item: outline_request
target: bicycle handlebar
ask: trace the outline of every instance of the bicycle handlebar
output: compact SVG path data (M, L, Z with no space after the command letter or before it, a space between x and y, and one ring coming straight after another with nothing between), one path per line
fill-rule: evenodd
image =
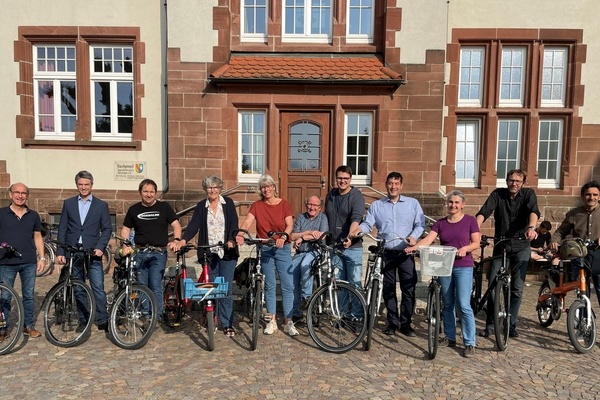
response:
M262 238L252 238L251 234L247 230L243 229L237 229L232 232L232 236L234 239L238 236L243 236L245 244L250 245L265 245L271 246L275 245L276 241L271 237L266 239ZM278 234L275 231L274 234ZM271 234L271 232L268 233Z
M82 245L80 244L79 243L77 247L62 243L55 240L50 241L55 244L57 246L62 248L71 254L80 253L84 254L85 255L90 254L90 255L94 253L95 249L84 249Z
M18 257L22 257L22 254L17 251L17 249L16 249L7 243L5 242L4 242L0 244L0 248L4 248L5 249L7 253L13 254Z

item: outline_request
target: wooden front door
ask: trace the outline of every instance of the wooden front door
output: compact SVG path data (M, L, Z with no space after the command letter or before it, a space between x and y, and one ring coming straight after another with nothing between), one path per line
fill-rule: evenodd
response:
M282 112L281 117L281 140L282 146L281 159L281 197L290 201L294 217L305 210L304 201L307 196L315 194L323 199L327 193L329 170L329 146L331 113L327 112Z

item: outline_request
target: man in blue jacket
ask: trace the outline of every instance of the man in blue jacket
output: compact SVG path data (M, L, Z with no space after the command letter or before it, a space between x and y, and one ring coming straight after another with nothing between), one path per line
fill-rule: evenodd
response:
M108 319L102 262L102 254L110 239L112 231L111 222L108 204L92 195L93 181L93 175L85 170L77 173L75 181L79 194L64 201L57 237L58 242L73 246L81 244L84 249L94 249L88 273L88 277L96 302L96 320L99 330L108 331ZM74 261L73 276L80 279L84 279L83 257L77 255ZM57 260L59 264L66 264L64 249L59 248ZM87 321L79 321L83 324Z

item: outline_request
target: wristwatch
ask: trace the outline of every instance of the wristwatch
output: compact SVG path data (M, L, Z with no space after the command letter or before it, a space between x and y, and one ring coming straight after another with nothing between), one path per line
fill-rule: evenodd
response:
M39 260L37 261L44 261L45 263L46 259L45 257L41 257L37 259Z
M525 229L527 230L530 229L534 229L535 231L535 226L529 226Z

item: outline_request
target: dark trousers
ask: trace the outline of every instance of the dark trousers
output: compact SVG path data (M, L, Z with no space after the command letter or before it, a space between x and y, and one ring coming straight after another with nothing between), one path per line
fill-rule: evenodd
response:
M389 324L393 326L406 326L411 323L415 302L415 288L417 281L417 275L413 256L408 255L402 251L386 251L384 259L383 276L383 297L387 310L387 319ZM400 316L398 312L396 290L396 283L398 278L400 282L401 294Z

